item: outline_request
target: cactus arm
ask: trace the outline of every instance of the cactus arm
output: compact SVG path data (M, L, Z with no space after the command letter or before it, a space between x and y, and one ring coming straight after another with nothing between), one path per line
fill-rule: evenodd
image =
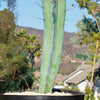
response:
M64 31L65 12L66 6L66 0L42 0L43 7L44 23L44 38L43 45L42 60L41 65L40 82L39 93L44 93L51 92L52 90L53 85L59 68L60 60L61 56L62 46Z
M65 17L66 9L65 11L66 7L66 0L57 0L57 10L58 8L57 13L58 11L57 16L57 20L56 18L57 22L56 20L55 30L54 43L53 49L53 53L51 63L50 68L49 72L50 70L49 74L45 90L45 93L51 92L52 91L52 87L53 87L56 76L59 68L60 61L62 48L63 39L64 31L64 25Z
M54 23L55 19L54 21L55 16L53 16L52 7L53 9L51 2L51 0L42 0L43 9L44 23L44 34L43 49L42 54L41 67L40 76L40 80L39 93L44 93L45 92L45 88L47 80L48 72L49 74L49 69L51 61L52 50L53 48L53 43L54 29Z

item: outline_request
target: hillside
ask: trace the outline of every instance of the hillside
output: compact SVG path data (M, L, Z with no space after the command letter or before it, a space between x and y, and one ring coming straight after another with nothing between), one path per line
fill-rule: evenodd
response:
M88 52L88 50L86 46L74 45L73 46L70 42L70 38L74 36L76 34L72 33L69 33L65 32L63 41L63 45L62 56L66 57L67 56L72 57L76 57L74 56L78 53L79 55L80 53L83 54L87 54ZM19 32L17 31L22 29L22 28L26 30L27 32L27 34L32 34L36 35L37 39L38 39L40 44L43 44L43 30L38 30L33 28L25 27L21 27L17 26L15 30L15 32Z
M57 78L56 77L56 82L61 81L63 79L69 74L76 70L77 68L81 63L79 62L72 63L69 61L74 60L75 60L75 56L77 53L80 54L88 54L88 48L86 46L74 45L70 43L70 38L74 36L76 34L72 33L69 33L65 32L64 37L62 52L62 56L60 64L60 67ZM27 27L23 27L17 26L15 30L15 32L19 32L17 31L22 29L22 28L26 30L27 30L27 34L34 34L37 38L38 39L40 44L42 45L43 43L43 30L39 30L32 28ZM41 59L38 59L38 61L36 61L34 67L37 71L35 72L39 71L41 63ZM38 76L40 75L35 74Z

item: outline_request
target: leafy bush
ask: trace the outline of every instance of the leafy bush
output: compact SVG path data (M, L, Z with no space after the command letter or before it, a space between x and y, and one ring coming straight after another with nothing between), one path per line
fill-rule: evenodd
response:
M85 93L85 100L90 100L88 99L93 100L95 100L94 95L93 89L92 91L88 86L86 86Z
M100 96L98 96L98 100L100 100Z
M16 56L11 59L11 62L7 63L9 62L6 63L10 66L7 66L7 68L5 68L1 71L3 74L0 78L0 93L11 91L15 91L24 90L28 88L32 88L31 87L34 81L33 80L34 76L33 75L33 71L28 65L25 61L23 57L21 56Z
M71 86L66 86L65 89L67 90L80 91L77 86L77 85L73 83L71 84L69 85Z
M15 20L13 12L12 12L7 9L2 10L4 11L0 11L0 42L4 43L8 43L10 35L12 35L13 32L15 28L15 25L14 18Z
M27 35L25 30L22 29L18 34L14 32L15 28L15 20L13 12L12 12L7 9L2 10L4 11L0 11L0 93L2 93L10 91L19 91L27 89L31 87L34 81L33 70L33 68L28 67L31 66L33 67L33 61L35 56L40 56L41 52L40 51L41 46L38 41L34 35Z
M83 60L87 60L88 58L88 56L86 55L80 54L76 54L75 58L82 59Z

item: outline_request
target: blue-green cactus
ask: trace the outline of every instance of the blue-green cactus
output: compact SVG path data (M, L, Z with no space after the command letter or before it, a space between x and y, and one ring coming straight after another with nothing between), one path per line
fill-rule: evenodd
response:
M64 25L66 9L66 0L42 0L43 7L44 23L44 39L43 46L42 59L41 66L40 83L39 92L42 93L47 93L52 91L52 88L58 71L60 62L62 47L63 38L64 32Z

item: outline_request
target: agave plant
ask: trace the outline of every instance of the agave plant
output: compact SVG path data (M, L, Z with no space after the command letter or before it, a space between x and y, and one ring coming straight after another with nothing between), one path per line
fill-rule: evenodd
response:
M43 9L44 23L44 39L43 43L42 60L41 65L40 82L39 93L45 93L52 92L52 90L54 83L59 67L61 55L63 39L64 31L64 26L66 10L66 0L42 0Z

